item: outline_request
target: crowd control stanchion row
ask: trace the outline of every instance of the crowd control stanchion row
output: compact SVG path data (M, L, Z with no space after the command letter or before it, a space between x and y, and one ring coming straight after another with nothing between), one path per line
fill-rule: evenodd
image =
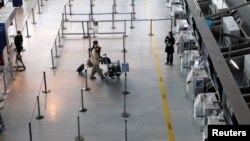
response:
M64 22L62 19L61 24L56 35L55 40L52 47L50 51L51 57L51 67L49 68L54 69L58 68L57 67L58 62L58 58L60 57L59 51L63 49L60 49L63 47L62 42L62 38L65 38L63 29L64 23ZM63 14L62 17L63 18Z
M123 106L123 113L120 115L125 118L129 117L129 113L127 113L126 108L126 96L130 93L127 89L127 71L123 71L125 72L125 78L124 76L125 84L124 82L125 86L124 84L125 89L122 91L124 97ZM127 51L125 45L125 35L123 35L123 47L122 51L123 55L123 62L125 65L126 61L126 55Z
M30 38L31 36L29 32L29 26L28 21L32 15L32 24L35 25L36 23L35 19L35 15L34 13L36 5L37 5L37 8L38 14L41 14L41 6L44 6L43 1L44 0L37 0L31 9L31 10L26 20L25 21L25 22L22 28L21 29L22 32L26 27L26 38ZM17 24L18 24L15 18L16 31L17 29L18 31Z
M47 87L46 74L44 70L42 79L38 93L36 97L35 105L34 106L30 121L28 124L29 128L29 137L30 141L34 140L33 139L32 132L32 123L34 116L36 108L37 108L37 114L36 118L37 120L41 120L45 118L44 117L41 113L40 104L40 96L41 92L45 93L46 94L51 91L47 91ZM42 87L44 83L45 90L43 91L42 91Z

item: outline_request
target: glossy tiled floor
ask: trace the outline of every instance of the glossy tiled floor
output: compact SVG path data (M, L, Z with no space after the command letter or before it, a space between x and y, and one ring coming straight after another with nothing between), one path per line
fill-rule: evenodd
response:
M62 49L61 56L58 60L59 64L56 70L51 70L50 50L52 46L61 22L61 16L66 0L50 0L44 2L45 6L41 8L42 14L36 14L36 20L37 24L29 26L31 38L24 38L24 46L26 50L23 54L23 60L27 68L26 71L17 74L16 79L11 87L11 91L5 103L4 108L1 112L5 123L6 129L0 137L0 141L25 141L29 140L28 122L32 122L33 141L64 141L75 140L77 133L77 117L79 114L80 120L81 133L87 141L120 141L124 139L124 120L121 116L123 109L123 96L121 92L124 88L124 73L119 80L113 80L101 81L98 76L95 81L88 80L91 91L84 93L85 104L88 110L86 113L77 113L80 106L80 91L84 86L85 77L80 76L76 73L76 69L88 55L87 51L89 43L88 39L82 39L81 36L67 36ZM157 50L159 55L160 66L163 73L164 82L167 89L167 95L169 107L172 119L172 125L176 141L198 141L202 139L202 135L193 118L192 102L186 97L185 88L185 79L180 71L179 58L176 53L173 67L164 65L166 55L164 52L164 41L165 35L170 31L170 21L158 21L153 24L154 37L148 36L149 30L149 22L134 22L135 29L127 28L126 49L128 50L127 57L130 67L130 71L128 74L128 89L130 93L127 97L127 111L130 115L128 122L128 140L133 141L164 141L169 140L166 123L164 116L160 86L160 82L157 73L156 64L158 60L153 54L152 42L156 43ZM137 19L153 18L168 18L169 9L165 7L165 0L135 0L136 16ZM122 35L97 35L96 39L102 47L102 53L107 53L112 61L118 60L123 61L122 46ZM22 8L17 9L17 21L19 29L23 26L29 12L36 1L26 0ZM112 0L95 0L94 12L99 13L104 13L111 12ZM72 13L89 13L89 0L73 0ZM117 0L117 12L131 12L130 0ZM46 95L42 93L39 94L43 71L46 71L48 87L52 91ZM42 120L36 120L37 110L33 112L36 101L36 96L40 94L41 113L46 117ZM111 23L106 23L99 26L99 31L112 31L111 27ZM79 31L79 25L67 23L66 26L68 31ZM68 19L87 20L87 18L79 16L69 16ZM122 24L116 23L116 32L124 28ZM99 16L94 19L111 19L110 16ZM125 19L129 19L129 16L122 15L116 18ZM107 66L101 65L105 72Z

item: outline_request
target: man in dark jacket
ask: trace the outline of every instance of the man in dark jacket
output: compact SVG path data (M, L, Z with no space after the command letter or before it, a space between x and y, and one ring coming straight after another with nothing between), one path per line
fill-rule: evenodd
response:
M23 38L21 32L22 31L17 31L17 35L15 37L14 41L18 55L20 55L20 53L23 49Z
M17 31L17 35L15 37L14 42L16 47L17 53L16 59L22 64L22 66L18 66L19 71L24 71L26 68L22 60L21 52L24 51L23 46L23 38L21 32L22 31Z
M169 36L166 36L165 41L166 46L165 51L167 54L167 62L165 63L166 65L170 63L171 67L172 66L173 60L174 46L175 42L175 38L173 37L173 33L171 32L169 32Z

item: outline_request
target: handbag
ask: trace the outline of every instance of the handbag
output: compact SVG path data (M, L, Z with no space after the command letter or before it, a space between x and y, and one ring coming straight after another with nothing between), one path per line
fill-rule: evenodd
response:
M90 58L89 57L86 61L87 67L92 67L93 65L93 64Z

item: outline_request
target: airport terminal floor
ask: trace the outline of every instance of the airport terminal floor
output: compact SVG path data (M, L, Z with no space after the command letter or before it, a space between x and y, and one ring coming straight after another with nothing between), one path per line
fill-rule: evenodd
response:
M123 34L96 34L90 38L82 38L84 35L66 35L61 40L62 47L58 48L58 56L55 69L51 69L51 48L52 48L61 25L62 15L67 0L53 0L43 1L44 6L41 7L41 14L37 14L37 6L34 13L36 24L31 24L32 18L28 16L37 0L24 0L22 8L16 8L17 29L21 30L28 18L29 30L30 38L26 38L26 28L22 32L24 39L24 47L26 51L22 52L22 58L27 70L16 73L15 79L9 87L10 91L5 100L4 107L1 111L5 127L4 131L0 136L0 141L30 141L29 122L31 125L32 137L34 141L65 141L74 140L78 135L77 117L79 116L80 135L84 137L86 141L120 141L125 140L125 119L127 120L127 140L132 141L195 141L202 140L202 133L194 119L193 114L193 101L186 95L186 79L180 70L180 58L175 50L173 66L165 65L166 60L165 45L164 41L166 36L171 29L171 20L163 20L153 21L152 28L152 32L155 36L149 36L150 30L150 21L138 19L169 19L171 13L170 9L165 6L166 0L135 0L135 17L138 21L133 22L134 29L130 28L130 14L118 14L121 13L131 13L131 0L117 0L115 19L128 20L126 23L126 37L124 43L127 51L126 56L126 62L129 63L129 72L127 72L127 91L131 92L126 97L126 112L130 114L126 119L120 115L124 112L124 96L122 92L125 88L125 73L121 74L120 79L112 79L108 77L104 81L96 74L96 80L89 79L91 68L87 69L87 80L90 91L83 91L84 101L84 105L87 111L83 113L78 111L81 106L81 89L86 87L86 74L80 75L76 72L77 67L84 62L88 55L89 41L98 40L101 50L101 54L106 54L113 62L119 60L122 64L124 60L123 47ZM124 22L116 22L112 25L112 22L99 22L98 31L108 33L124 31ZM93 13L112 13L113 0L94 0ZM71 0L72 13L90 13L90 0ZM81 23L65 22L65 32L78 33L82 33ZM89 20L88 15L67 15L68 21L72 21ZM112 20L112 14L95 15L95 20ZM37 97L39 94L40 112L45 117L41 120L36 120L37 112ZM43 72L46 71L46 77L47 89L52 92L45 94L41 92L44 88ZM101 64L102 71L107 72L107 65ZM12 3L8 3L6 7L11 7ZM115 29L111 28L113 25Z

